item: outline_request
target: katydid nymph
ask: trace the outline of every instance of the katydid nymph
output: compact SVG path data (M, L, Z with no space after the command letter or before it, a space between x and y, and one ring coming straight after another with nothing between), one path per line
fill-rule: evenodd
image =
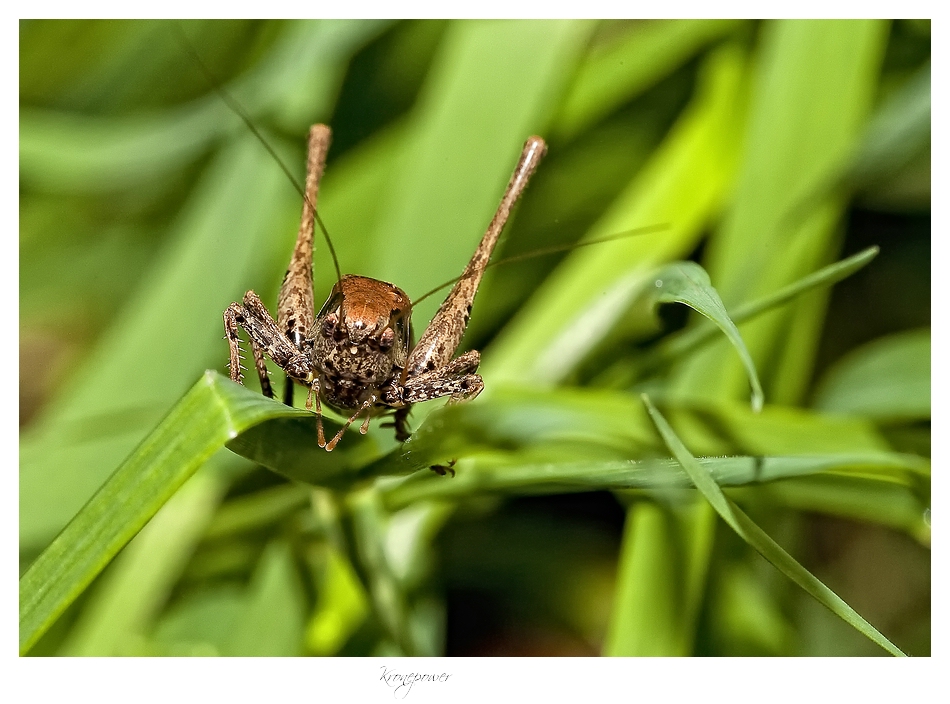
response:
M319 220L316 203L331 136L330 127L319 124L310 128L303 210L296 243L280 292L276 321L253 291L246 292L242 304L232 303L224 313L224 324L230 349L229 369L232 380L242 382L238 328L243 328L250 338L255 365L264 395L273 397L265 355L284 371L289 381L284 400L291 400L293 381L308 388L307 407L316 411L318 445L332 452L349 426L362 416L361 433L366 433L372 418L392 413L397 440L408 440L407 416L412 404L444 397L456 402L475 398L484 386L477 370L481 356L475 349L454 357L466 329L478 286L509 215L547 149L542 137L528 137L497 210L472 257L418 341L414 343L410 318L412 303L404 291L391 283L356 275L340 275L321 310L315 312L312 273L314 229ZM324 435L321 412L324 404L349 417L341 429L328 441Z

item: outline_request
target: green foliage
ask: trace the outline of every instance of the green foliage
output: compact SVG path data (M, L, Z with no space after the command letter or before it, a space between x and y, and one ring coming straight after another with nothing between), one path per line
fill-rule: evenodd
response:
M834 613L893 655L904 655L899 650L836 595L796 561L734 504L728 500L717 482L688 451L664 418L650 402L645 394L644 401L665 442L676 459L689 475L690 479L716 511L740 537L786 575Z
M907 332L882 338L855 350L829 371L823 380L816 395L815 407L825 412L856 415L885 420L925 420L930 418L931 346L929 329Z
M119 467L32 565L22 579L20 610L21 648L28 647L91 581L191 475L228 439L253 424L276 414L295 414L300 413L267 399L252 399L242 404L228 403L219 397L221 385L213 373L208 373L172 410L162 422ZM235 389L225 385L223 393L234 393Z
M560 634L566 652L616 655L929 653L929 609L881 615L876 598L854 591L813 544L844 525L906 541L907 571L878 575L882 585L929 569L930 313L902 282L927 276L929 261L912 260L902 280L883 266L900 241L856 232L856 209L906 224L929 213L930 43L918 24L880 21L472 21L391 23L323 20L307 22L20 22L21 652L40 655L261 655L472 654L480 645L445 642L459 594L493 594L527 631ZM483 350L484 393L470 404L414 408L411 440L396 444L389 429L351 430L332 454L317 447L312 413L273 402L209 369L225 369L220 311L250 288L273 303L295 234L300 199L281 171L210 86L179 37L182 28L216 79L240 102L293 173L302 174L304 133L311 122L329 122L337 136L318 203L345 271L383 278L417 296L459 273L492 215L521 143L530 133L547 136L550 148L495 257L657 226L645 233L492 269L485 276L463 347ZM859 307L846 330L826 325L848 302L837 291L884 289L892 313ZM586 498L615 515L609 531L567 509ZM329 258L318 248L314 276L318 300L334 281ZM417 336L439 303L436 295L413 310ZM836 618L867 638L867 647L838 633ZM812 597L831 611L800 607ZM455 477L429 470L452 463Z

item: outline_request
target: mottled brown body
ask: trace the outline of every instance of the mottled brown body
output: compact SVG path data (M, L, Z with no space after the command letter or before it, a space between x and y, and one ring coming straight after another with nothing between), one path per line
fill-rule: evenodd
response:
M334 409L352 411L368 400L378 401L381 388L394 382L403 372L411 343L409 320L410 300L404 292L392 284L361 276L348 275L335 285L326 304L317 317L313 332L312 365L319 379L320 398Z
M355 275L341 276L319 314L313 315L312 256L316 198L330 140L330 128L317 124L310 129L308 168L302 219L296 245L279 296L278 319L275 323L254 291L247 291L242 304L232 303L223 315L230 351L229 367L232 380L242 381L238 327L248 332L263 394L274 397L264 359L268 355L288 376L285 402L292 403L292 380L307 386L316 405L318 443L329 451L334 448L348 426L363 414L362 434L367 431L371 417L395 411L394 422L397 440L408 439L405 420L411 404L442 397L457 401L474 398L484 386L476 372L480 354L473 350L452 359L465 331L478 285L509 214L547 148L540 137L529 137L496 213L468 265L425 330L418 344L413 347L410 321L411 301L401 289L389 283ZM324 438L321 416L323 403L352 416L329 443Z

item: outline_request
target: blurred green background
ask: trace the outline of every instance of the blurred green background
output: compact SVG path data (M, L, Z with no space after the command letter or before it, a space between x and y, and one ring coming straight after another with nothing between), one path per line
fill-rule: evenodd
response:
M533 459L614 459L615 450L590 450L605 424L598 399L654 394L693 454L761 456L872 451L930 458L930 21L672 21L22 21L20 25L20 539L22 572L206 368L226 371L221 311L251 287L272 307L296 231L301 199L278 166L216 93L179 36L182 30L216 81L230 91L301 180L307 126L327 121L334 135L319 205L345 271L387 279L415 297L459 273L488 222L526 136L543 134L550 149L496 252L496 259L662 223L661 232L497 267L486 275L463 347L483 350L487 395L540 393L537 414L522 416L488 460L473 452L459 463L459 482L493 460L517 463L521 429L543 424L561 398L580 418L573 436L534 450ZM360 510L373 512L383 562L409 607L407 640L395 638L371 558L348 555L331 528L340 495L291 481L224 450L190 481L33 648L32 654L356 655L401 652L458 655L872 655L884 653L769 566L693 496L621 489L563 493L538 481L511 491L458 490L452 499L348 503L358 529ZM737 487L728 495L793 555L904 651L930 654L929 477L906 480L857 470L846 476L811 476ZM670 260L700 262L730 311L873 244L879 256L851 277L739 326L764 386L766 407L759 421L748 411L748 381L733 349L720 341L652 366L665 341L701 323L685 306L643 310L629 293ZM315 298L321 303L335 276L319 240L315 254ZM373 458L392 448L391 431L373 430L363 447ZM626 448L616 457L670 456L653 440ZM433 296L413 311L417 336L439 303Z

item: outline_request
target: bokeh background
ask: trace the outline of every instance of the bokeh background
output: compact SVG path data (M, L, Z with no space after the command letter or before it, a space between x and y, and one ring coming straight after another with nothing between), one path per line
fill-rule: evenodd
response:
M327 121L334 135L319 206L346 271L391 280L415 297L460 272L490 215L526 135L544 134L550 149L495 256L501 258L662 222L670 230L631 240L653 264L684 258L702 263L729 309L874 244L881 252L865 269L769 318L740 326L761 375L777 438L801 417L843 418L868 447L930 458L930 21L671 21L442 21L23 21L20 25L20 515L21 573L206 367L226 371L220 312L250 287L272 305L295 237L300 198L281 170L211 86L206 71L240 103L300 179L307 126ZM720 524L714 524L689 614L661 601L682 559L649 537L683 530L682 510L642 493L591 491L550 496L475 495L459 499L424 526L430 551L412 586L425 652L453 655L877 655L883 652L798 589ZM359 576L319 530L322 495L224 451L211 462L224 468L180 506L174 530L153 534L148 554L127 548L33 649L33 654L382 654L394 650ZM534 362L518 335L546 304L556 314L585 293L541 284L574 255L563 253L509 263L488 272L463 346L484 351L487 380L664 393L707 409L676 426L695 454L755 454L708 404L747 403L748 385L732 348L714 344L650 378L634 372L640 355L699 317L680 306L602 324L568 369ZM880 489L803 480L771 493L749 486L732 495L778 541L897 645L916 656L930 653L929 483ZM333 269L319 241L315 259L316 299L333 284ZM664 608L685 619L686 641L668 637ZM439 303L435 296L414 311L417 333ZM646 601L639 617L621 605L630 589ZM391 538L413 522L390 517Z

